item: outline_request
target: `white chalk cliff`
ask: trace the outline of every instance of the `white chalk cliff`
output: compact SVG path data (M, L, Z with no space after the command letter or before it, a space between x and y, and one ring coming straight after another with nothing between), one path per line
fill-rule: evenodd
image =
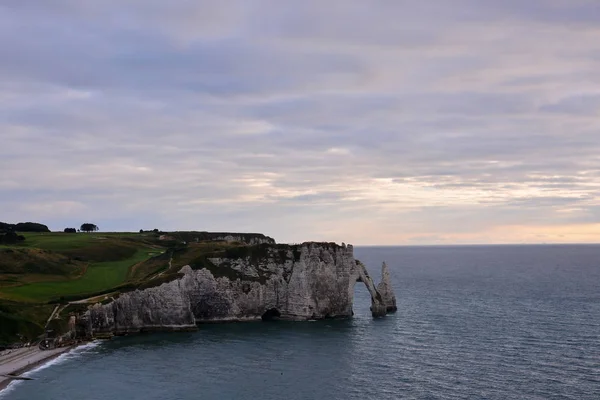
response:
M262 245L247 248L259 250L235 257L207 258L208 264L201 266L185 266L181 269L179 278L155 287L124 293L109 304L96 304L79 317L79 325L89 335L121 334L155 330L179 330L194 329L198 323L246 321L265 319L301 320L348 317L353 315L352 307L355 283L364 282L371 295L373 316L380 317L397 308L387 266L383 265L381 283L376 287L363 264L354 259L352 245L338 245L331 243L305 243L301 245Z

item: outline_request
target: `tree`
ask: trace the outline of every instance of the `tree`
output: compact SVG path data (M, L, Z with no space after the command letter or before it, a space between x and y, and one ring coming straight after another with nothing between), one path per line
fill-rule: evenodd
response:
M0 222L0 232L9 232L14 231L14 226L15 225L2 222Z
M76 228L65 228L64 231L64 233L75 233L77 232Z
M98 226L92 223L85 223L81 225L80 230L84 232L92 232L97 231L99 230Z

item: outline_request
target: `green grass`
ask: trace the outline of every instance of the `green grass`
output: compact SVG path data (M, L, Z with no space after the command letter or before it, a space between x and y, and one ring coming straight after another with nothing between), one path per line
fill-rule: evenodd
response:
M44 302L61 297L103 291L123 284L128 278L129 269L134 265L151 257L150 252L154 255L160 252L147 236L131 233L116 233L90 234L84 233L70 234L56 233L25 233L26 239L22 244L0 247L0 298L25 302Z
M28 248L33 248L53 251L74 259L84 261L93 262L116 261L132 257L137 247L147 247L151 245L145 238L139 235L137 237L132 234L92 234L80 233L76 234L54 233L48 233L44 234L37 233L33 234L26 234L26 240L21 244L15 247Z
M145 237L137 233L72 233L52 232L50 233L21 233L27 239L18 246L29 247L33 247L47 250L60 251L70 250L87 247L95 243L100 243L106 241L113 241L123 239L144 239Z
M115 287L123 283L127 278L129 269L132 265L150 258L149 253L153 251L149 249L138 249L134 256L124 260L108 262L93 263L87 268L86 272L81 278L74 280L59 282L40 282L22 285L23 286L3 288L0 292L3 296L17 301L32 302L46 302L63 296L67 296L98 292Z
M20 246L27 247L31 247L55 251L68 250L85 247L97 240L102 235L94 234L88 234L80 233L76 234L54 233L23 233L26 239Z
M170 275L146 283L147 276L158 269L166 269L169 257L159 257L169 245L159 240L155 234L123 233L84 233L68 234L60 232L51 233L24 233L25 241L14 245L0 245L0 344L33 339L43 332L43 327L54 306L50 303L82 299L98 293L107 293L131 290L143 284L152 286L178 276ZM146 265L144 261L156 256L159 259ZM80 305L74 304L66 308L69 310ZM88 306L81 305L83 310ZM138 264L140 268L133 268ZM62 325L66 321L59 321Z
M190 265L194 268L208 267L218 276L229 273L227 267L216 270L206 257L241 256L250 256L255 253L247 250L243 244L212 241L202 242L195 239L216 234L176 232L173 241L162 241L153 233L54 233L24 233L25 241L15 245L0 245L0 342L9 343L36 337L41 331L55 304L78 300L103 294L118 294L137 289L153 287L180 277L179 270L183 265ZM67 315L72 307L85 309L86 305L71 304L60 315ZM171 268L167 267L173 255ZM181 244L185 240L187 245Z

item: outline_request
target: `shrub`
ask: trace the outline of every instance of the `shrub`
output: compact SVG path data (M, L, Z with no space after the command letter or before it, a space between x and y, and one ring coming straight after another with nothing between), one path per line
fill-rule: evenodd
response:
M25 240L25 236L19 235L13 231L12 231L5 234L0 234L0 244L16 244Z

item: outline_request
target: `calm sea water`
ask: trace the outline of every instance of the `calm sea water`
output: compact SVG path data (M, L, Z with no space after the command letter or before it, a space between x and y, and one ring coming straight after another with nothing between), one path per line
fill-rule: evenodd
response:
M380 262L385 259L390 264L398 300L398 313L379 320L370 319L368 295L364 287L356 286L355 316L352 320L293 323L255 323L202 326L200 332L142 335L91 344L62 357L48 366L30 373L36 380L12 384L0 397L5 400L212 399L287 399L600 399L600 246L478 246L474 247L415 247L355 248L355 255L364 261L378 281Z

